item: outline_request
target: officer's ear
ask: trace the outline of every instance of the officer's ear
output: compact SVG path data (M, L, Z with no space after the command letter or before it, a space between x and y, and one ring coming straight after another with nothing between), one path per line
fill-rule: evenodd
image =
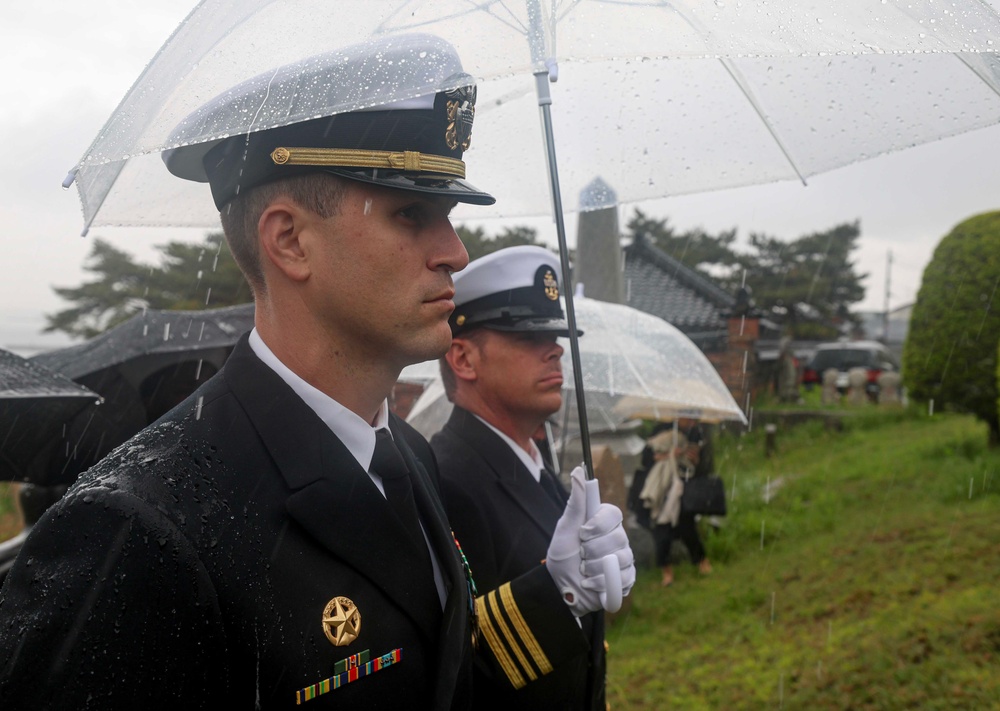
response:
M270 203L262 212L258 222L258 235L262 267L265 271L275 269L289 279L297 282L304 281L310 274L305 235L312 222L313 215L293 201L285 199L278 199Z
M456 379L467 382L474 382L478 377L477 370L481 361L481 347L473 340L459 337L453 339L450 347L444 356Z

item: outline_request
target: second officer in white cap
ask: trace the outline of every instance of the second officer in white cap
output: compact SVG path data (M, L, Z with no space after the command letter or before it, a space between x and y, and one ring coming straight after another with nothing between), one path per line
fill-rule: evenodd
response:
M438 460L447 513L481 587L489 589L543 567L570 497L543 459L533 439L547 418L559 410L562 400L561 346L556 339L570 334L559 300L559 262L553 253L534 245L502 249L474 262L455 278L456 308L450 319L454 339L440 366L447 394L456 407L444 428L430 442ZM480 670L474 686L476 709L604 709L605 657L602 614L568 606L536 627L513 626L510 641L510 684L499 684ZM555 634L560 629L570 650L558 664L533 656L531 638ZM635 576L628 543L618 553L624 564L625 593ZM488 606L480 617L484 631L504 623ZM566 624L577 616L580 624Z

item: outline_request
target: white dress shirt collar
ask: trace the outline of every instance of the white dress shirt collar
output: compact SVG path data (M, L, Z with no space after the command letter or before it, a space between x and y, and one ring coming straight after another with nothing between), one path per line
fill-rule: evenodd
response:
M481 417L475 415L480 421L498 435L512 450L518 457L528 470L536 482L540 482L541 472L544 465L540 452L534 442L529 440L531 448L531 453L526 451L511 438Z
M341 441L366 472L369 470L375 447L375 433L377 429L388 428L388 409L387 402L383 401L373 424L366 423L362 418L302 379L281 362L264 342L255 328L249 335L249 345L261 361L275 372L317 415ZM376 480L377 485L381 491L381 480Z

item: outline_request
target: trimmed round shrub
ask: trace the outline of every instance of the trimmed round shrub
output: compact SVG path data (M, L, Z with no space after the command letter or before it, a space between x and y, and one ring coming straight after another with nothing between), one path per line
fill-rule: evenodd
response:
M988 424L991 444L1000 443L1000 412L998 408L998 347L1000 337L1000 211L975 216L963 221L942 239L925 271L913 312L903 357L903 379L912 398L924 402L934 399L936 409L940 407L971 413Z

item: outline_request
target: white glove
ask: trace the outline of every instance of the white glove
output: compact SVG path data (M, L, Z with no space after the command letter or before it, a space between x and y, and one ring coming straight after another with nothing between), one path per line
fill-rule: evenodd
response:
M611 556L617 558L621 581L621 596L627 595L635 582L634 558L622 522L621 510L610 504L600 504L588 516L585 477L582 467L578 467L571 473L571 493L565 510L557 524L547 552L546 567L573 613L578 617L603 608L602 593L609 598L617 597L617 591L608 592L604 572L604 557Z

